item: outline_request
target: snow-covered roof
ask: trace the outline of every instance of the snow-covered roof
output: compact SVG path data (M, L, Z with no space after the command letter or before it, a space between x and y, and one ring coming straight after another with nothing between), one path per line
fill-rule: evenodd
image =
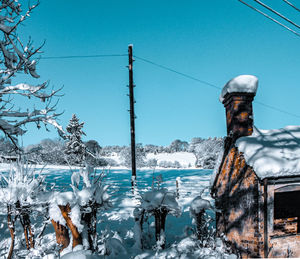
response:
M240 92L247 93L254 93L255 96L257 90L258 84L258 78L252 75L241 75L234 78L227 82L225 86L223 88L221 94L219 98L220 102L223 102L224 98L224 96L228 93Z
M254 127L254 133L250 136L239 138L236 142L239 151L244 153L245 160L254 170L259 178L264 179L264 178L273 177L277 178L287 176L300 175L300 126L288 126L284 128L272 130L259 130Z

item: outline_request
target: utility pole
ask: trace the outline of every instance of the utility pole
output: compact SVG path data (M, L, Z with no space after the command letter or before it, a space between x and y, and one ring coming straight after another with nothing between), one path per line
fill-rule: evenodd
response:
M129 113L130 111L130 122L131 142L131 152L132 172L132 186L136 185L135 184L136 176L136 164L135 135L135 122L134 103L135 103L134 96L134 88L135 86L133 82L133 57L132 51L133 45L130 44L128 47L128 57L129 63L128 67L129 71L129 90L130 108Z

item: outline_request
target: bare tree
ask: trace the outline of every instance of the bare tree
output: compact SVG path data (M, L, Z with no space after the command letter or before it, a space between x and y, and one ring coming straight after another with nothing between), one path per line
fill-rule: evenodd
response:
M37 60L35 58L44 44L39 47L35 48L31 39L26 42L20 39L18 35L18 29L38 5L38 1L35 5L29 5L27 11L23 11L19 0L9 1L11 0L0 0L0 90L0 129L10 140L17 148L17 136L24 134L25 131L23 126L29 123L35 123L39 129L41 124L51 124L61 131L62 129L57 123L55 119L59 114L55 113L56 105L51 103L52 97L56 96L60 89L56 90L46 91L48 83L44 82L40 84L32 85L25 83L12 84L12 80L16 75L21 73L26 74L31 78L39 78L36 69ZM15 106L12 96L21 96L30 99L37 99L46 104L42 109L22 109Z

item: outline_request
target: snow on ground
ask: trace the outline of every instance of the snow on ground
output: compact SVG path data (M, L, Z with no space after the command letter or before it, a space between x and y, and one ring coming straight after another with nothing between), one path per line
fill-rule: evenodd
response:
M254 133L250 136L239 138L236 142L239 151L243 152L247 163L252 166L257 175L262 179L269 177L275 177L275 178L284 176L299 175L300 171L300 126L288 126L284 128L272 130L260 130L254 127Z
M203 198L212 201L209 195L209 181L211 177L212 170L163 170L159 171L147 170L138 170L137 191L133 193L131 189L130 170L122 170L110 171L104 178L106 184L110 184L109 192L113 206L106 210L102 210L99 214L97 231L99 236L109 236L104 240L105 249L119 251L123 246L125 255L116 254L107 258L196 258L208 256L212 256L215 258L226 258L229 256L222 247L222 242L216 241L215 247L205 248L200 248L197 240L191 236L192 220L190 216L189 210L192 200L199 195L204 188ZM153 217L149 222L149 225L144 230L150 241L150 246L142 251L138 251L134 250L134 222L133 211L140 203L140 197L146 192L152 189L152 182L158 179L160 179L160 184L162 188L167 188L171 192L175 192L177 201L182 210L182 215L178 218L171 215L167 217L166 226L166 238L167 246L165 250L159 251L150 248L155 245ZM55 249L55 234L51 222L47 227L43 239L37 240L38 250L27 251L26 248L19 252L19 258L41 258L33 256L43 252L42 258L54 259L59 258L52 253ZM55 191L70 191L71 174L70 170L55 168L45 170L47 186L50 186L55 183ZM0 258L5 255L10 242L9 233L7 227L5 213L0 218ZM65 254L63 258L98 258L93 256L88 252L78 251L74 251L69 254ZM24 241L22 237L22 229L18 228L16 230L17 235L16 248L17 250L24 246ZM214 217L213 212L209 210L209 214ZM34 220L35 225L40 223ZM176 186L176 180L178 183L178 189Z
M219 98L220 102L223 102L224 98L224 96L228 93L238 92L249 93L254 93L255 96L257 90L258 84L258 78L252 75L241 75L232 79L228 82L226 84L223 88L221 94Z
M174 153L157 153L159 154L150 153L146 155L146 160L154 159L158 160L157 161L158 166L160 163L165 161L174 163L175 161L179 162L182 167L185 168L194 167L196 162L196 158L194 154L193 153L185 152L176 152Z

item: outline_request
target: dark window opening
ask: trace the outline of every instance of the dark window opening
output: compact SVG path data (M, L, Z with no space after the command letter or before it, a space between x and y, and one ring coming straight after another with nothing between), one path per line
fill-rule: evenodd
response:
M281 192L275 193L274 198L274 231L278 234L293 234L300 233L300 191L290 191L288 192Z

